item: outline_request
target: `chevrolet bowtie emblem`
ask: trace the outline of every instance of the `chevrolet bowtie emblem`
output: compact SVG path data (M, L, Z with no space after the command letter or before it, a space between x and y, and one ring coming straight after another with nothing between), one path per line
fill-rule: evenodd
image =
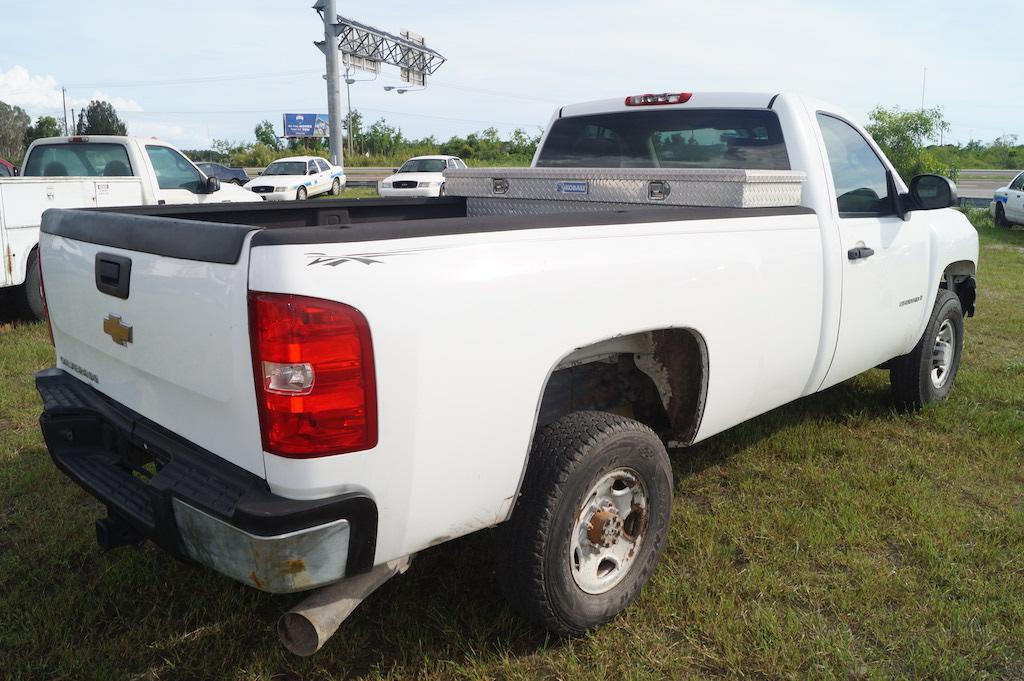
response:
M122 323L120 316L110 314L103 322L103 331L112 338L114 342L121 346L125 346L133 341L133 327Z

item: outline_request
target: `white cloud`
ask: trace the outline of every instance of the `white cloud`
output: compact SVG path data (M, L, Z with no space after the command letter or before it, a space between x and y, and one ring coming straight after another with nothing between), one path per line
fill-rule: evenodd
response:
M61 88L55 78L49 75L33 75L25 68L18 64L6 71L0 70L0 99L11 105L20 106L33 116L62 112L64 105ZM101 100L110 102L118 112L143 112L143 107L135 100L117 96L110 96L99 90L95 90L90 97L67 97L67 110L84 108L93 100Z

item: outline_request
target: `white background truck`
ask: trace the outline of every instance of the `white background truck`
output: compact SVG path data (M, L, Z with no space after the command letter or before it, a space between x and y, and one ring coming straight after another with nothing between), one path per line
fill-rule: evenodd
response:
M572 635L607 621L633 601L654 570L665 542L674 486L665 445L688 446L769 410L878 366L889 370L896 403L911 407L944 400L956 381L967 315L973 313L978 234L954 205L956 189L944 177L919 176L906 187L865 131L834 107L792 94L682 94L631 97L563 107L553 118L530 171L491 169L487 196L92 211L48 211L43 221L42 270L58 366L36 376L45 409L40 424L55 464L109 508L97 531L107 548L149 537L168 550L263 590L292 593L326 585L282 622L281 635L293 650L309 653L322 643L358 596L367 592L419 550L495 525L497 577L517 608L554 632ZM760 208L664 206L674 197L697 203L724 177L740 176L743 196L755 196L758 182L798 182L794 198ZM661 207L619 204L602 177L619 175L620 184L645 178L643 200Z
M234 186L220 186L219 180L211 181L175 147L154 139L117 136L75 136L38 139L28 149L21 177L0 179L0 249L4 260L0 287L21 286L19 300L30 313L41 317L35 259L41 213L50 208L109 207L114 206L254 201L259 199L251 193Z

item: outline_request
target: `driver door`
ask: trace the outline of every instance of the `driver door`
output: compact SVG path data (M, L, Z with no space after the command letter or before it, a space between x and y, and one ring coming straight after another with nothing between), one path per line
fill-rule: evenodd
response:
M1021 173L1011 182L1006 193L1007 199L1004 205L1005 214L1007 218L1015 222L1024 222L1024 173Z
M888 186L886 166L858 130L838 117L821 113L817 116L831 172L835 214L841 243L842 301L840 328L832 363L822 387L835 384L911 350L916 342L922 317L930 313L933 301L925 299L929 288L929 219L926 211L913 211L906 222L896 214L894 201Z
M209 201L212 195L201 194L205 184L204 178L198 169L182 155L172 148L160 145L146 145L146 151L157 182L156 197L159 204L192 204Z

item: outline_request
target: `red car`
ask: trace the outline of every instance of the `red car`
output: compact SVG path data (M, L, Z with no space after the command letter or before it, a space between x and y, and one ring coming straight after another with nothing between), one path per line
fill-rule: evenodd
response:
M16 167L12 164L0 157L0 177L10 177L16 175Z

